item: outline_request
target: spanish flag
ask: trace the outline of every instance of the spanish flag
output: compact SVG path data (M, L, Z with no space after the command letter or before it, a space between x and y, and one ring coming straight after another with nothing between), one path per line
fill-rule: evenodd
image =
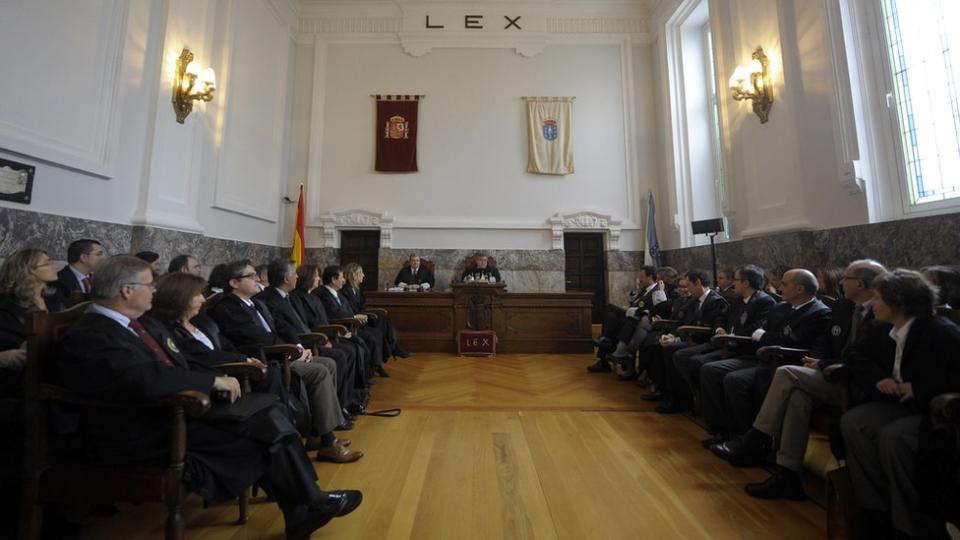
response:
M306 259L304 236L304 211L303 188L303 184L300 184L296 218L293 234L291 259L295 262L297 267L305 263Z

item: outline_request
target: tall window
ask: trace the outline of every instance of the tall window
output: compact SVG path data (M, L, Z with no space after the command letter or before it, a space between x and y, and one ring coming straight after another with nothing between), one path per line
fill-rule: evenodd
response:
M714 166L714 186L718 201L726 201L726 178L723 158L722 133L720 114L720 107L716 84L717 79L713 51L712 33L708 21L703 27L706 60L705 65L707 72L706 77L708 82L707 95L712 137L712 151ZM721 216L724 220L724 228L723 237L729 239L730 230L729 223L726 216Z
M960 106L958 102L958 85L960 74L960 0L883 0L882 6L888 58L893 80L893 90L886 98L894 114L899 138L899 159L907 180L910 206L960 197Z

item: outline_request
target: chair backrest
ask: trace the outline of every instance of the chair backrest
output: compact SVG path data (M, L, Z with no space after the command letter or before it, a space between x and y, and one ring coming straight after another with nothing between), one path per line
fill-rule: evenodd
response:
M465 258L464 265L464 269L472 269L476 268L476 257L471 255ZM491 256L487 256L488 261L486 266L489 268L497 268L497 263L495 258Z
M25 368L25 395L30 398L38 398L40 385L48 382L55 373L55 357L54 352L57 344L67 331L86 311L91 302L84 302L74 306L67 310L55 313L33 313L27 322L27 358Z
M433 261L428 259L422 258L420 260L420 266L425 269L431 272L434 272L435 265ZM408 260L403 263L403 268L409 268L410 264Z
M958 324L960 324L960 309L955 308L942 305L936 307L936 314L945 317Z

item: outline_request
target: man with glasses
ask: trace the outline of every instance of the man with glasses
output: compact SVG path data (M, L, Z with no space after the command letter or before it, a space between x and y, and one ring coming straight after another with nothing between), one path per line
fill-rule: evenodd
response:
M881 332L889 332L889 325L874 320L871 304L874 295L873 280L887 270L877 261L865 259L855 261L848 266L841 281L844 298L835 305L830 330L831 344L828 355L811 354L804 358L801 366L788 365L779 367L752 427L741 440L728 442L719 449L718 455L738 465L759 465L774 441L778 442L777 467L772 475L763 482L746 485L746 490L751 496L770 499L777 498L804 499L800 476L810 428L810 419L814 408L826 406L839 407L842 396L842 387L827 381L823 375L823 369L834 362L843 361L848 351L859 345L869 335L876 335L876 327L882 327Z
M354 462L363 456L363 452L347 450L351 441L338 439L333 434L334 429L350 430L354 426L344 418L342 406L337 395L337 374L336 363L328 357L313 357L310 349L305 349L298 343L289 343L300 347L302 355L290 364L291 370L306 384L311 418L311 431L308 435L307 450L317 449L317 461L331 461L339 463ZM243 352L259 355L260 349L264 346L284 343L269 309L263 302L253 297L260 293L257 280L258 273L248 259L228 263L225 272L227 279L227 291L210 311L210 315L221 329L221 333Z
M91 294L94 304L67 332L57 349L59 383L87 397L105 401L155 401L183 391L196 391L233 404L240 395L240 384L235 378L221 375L212 368L189 367L189 360L173 346L171 335L160 325L140 318L151 307L154 288L150 264L130 256L116 256L105 261L94 278ZM211 414L188 421L183 481L210 504L238 497L247 488L257 482L278 504L284 515L287 538L305 539L334 517L350 514L363 500L360 491L322 492L316 484L317 478L296 432L283 413L270 412L280 405L273 403L230 420L218 420ZM80 431L84 448L79 454L103 462L164 462L169 451L170 415L148 413L143 408L80 409Z

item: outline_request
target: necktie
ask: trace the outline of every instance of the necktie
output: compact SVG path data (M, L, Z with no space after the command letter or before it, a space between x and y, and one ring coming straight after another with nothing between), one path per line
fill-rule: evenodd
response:
M174 365L170 358L163 349L156 341L146 330L145 328L138 320L132 319L129 324L129 327L135 331L140 339L151 349L160 361L172 368Z
M255 315L263 328L269 333L272 333L272 331L264 316L260 313L259 309L256 307L256 303L252 305L247 305L247 308L251 310Z
M92 288L92 278L90 274L87 275L82 278L82 285L83 293L89 293Z
M848 344L853 344L865 329L864 326L864 306L860 304L857 304L854 310L852 323L848 339Z

